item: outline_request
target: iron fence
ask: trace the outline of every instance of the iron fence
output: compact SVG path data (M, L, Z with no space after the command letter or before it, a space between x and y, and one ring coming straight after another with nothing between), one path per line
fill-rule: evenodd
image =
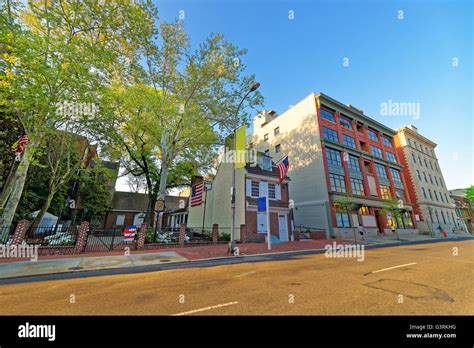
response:
M127 247L133 250L136 249L136 241L138 234L138 227L135 231L135 236L130 237L124 236L124 232L127 227L116 227L108 229L105 229L101 227L94 226L90 226L84 250L86 252L112 251L115 250L123 250Z
M27 231L24 240L26 244L38 244L41 246L70 246L75 244L77 236L78 226L66 226L58 224L56 225L48 226L44 226L34 227L30 226Z

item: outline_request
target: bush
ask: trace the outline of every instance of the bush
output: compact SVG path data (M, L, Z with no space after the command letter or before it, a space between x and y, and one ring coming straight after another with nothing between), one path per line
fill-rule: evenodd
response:
M220 233L218 237L218 240L221 241L230 241L231 238L230 233L227 233L223 232L225 233Z

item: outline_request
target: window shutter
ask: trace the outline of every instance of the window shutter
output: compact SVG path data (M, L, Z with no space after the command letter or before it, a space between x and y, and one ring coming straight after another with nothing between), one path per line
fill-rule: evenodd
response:
M277 200L281 200L281 186L280 184L276 184L275 187L275 199Z
M259 188L259 197L267 196L268 194L268 182L262 181L260 181Z
M251 181L250 179L246 179L246 196L251 197Z

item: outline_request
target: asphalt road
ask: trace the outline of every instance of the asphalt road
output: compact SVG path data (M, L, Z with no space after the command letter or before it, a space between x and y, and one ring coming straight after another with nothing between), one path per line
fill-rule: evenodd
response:
M280 260L159 271L143 273L114 275L0 285L0 315L225 315L470 315L474 315L474 241L455 241L429 244L411 245L365 250L364 261L360 262L353 258L328 258L323 254L293 256Z

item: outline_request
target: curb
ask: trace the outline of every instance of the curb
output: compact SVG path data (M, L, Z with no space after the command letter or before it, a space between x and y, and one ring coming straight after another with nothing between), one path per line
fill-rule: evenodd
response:
M179 269L194 267L193 264L202 263L212 263L212 261L227 260L240 260L263 257L266 256L270 257L279 255L320 254L326 251L323 247L318 249L308 249L302 250L284 251L246 255L232 256L226 256L175 262L163 264L147 265L130 267L110 268L95 270L77 270L66 272L61 272L36 275L28 275L17 277L4 278L0 279L0 285L5 285L15 283L19 283L31 281L42 281L68 279L73 279L81 277L81 275L89 274L89 277L94 276L101 276L139 273L154 272L162 270ZM394 242L366 245L363 246L367 249L374 249L388 247L397 247L407 245L427 244L454 241L474 240L472 237L465 237L453 238L449 238L426 240L406 242Z

